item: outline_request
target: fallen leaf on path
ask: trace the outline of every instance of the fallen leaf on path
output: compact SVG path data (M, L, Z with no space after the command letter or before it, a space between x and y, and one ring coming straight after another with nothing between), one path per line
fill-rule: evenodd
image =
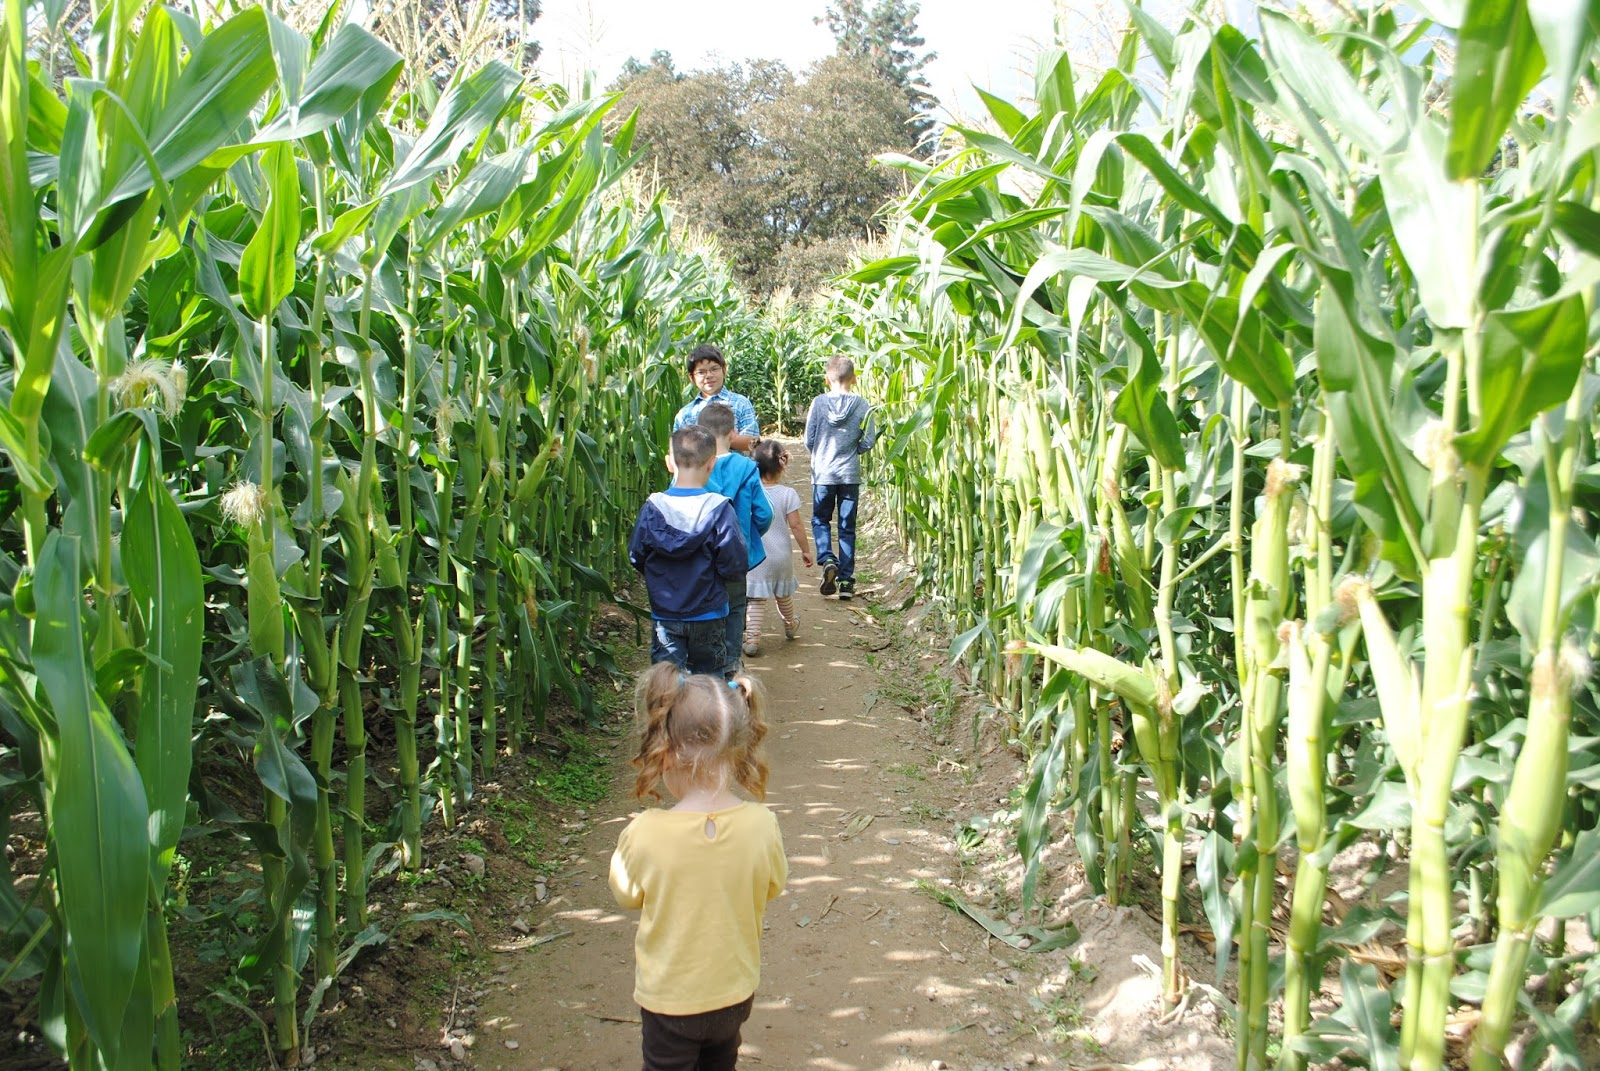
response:
M840 835L842 839L850 839L859 835L867 829L875 819L875 815L871 813L858 814L852 818L846 828Z
M570 936L571 931L562 931L542 936L523 938L509 943L490 946L492 951L502 953L519 951L549 943L566 936Z
M978 923L993 936L1008 945L1021 951L1042 952L1065 947L1077 941L1079 937L1078 929L1069 921L1049 927L1027 926L1013 926L992 917L953 893L924 882L917 882L917 888L946 906L961 912Z

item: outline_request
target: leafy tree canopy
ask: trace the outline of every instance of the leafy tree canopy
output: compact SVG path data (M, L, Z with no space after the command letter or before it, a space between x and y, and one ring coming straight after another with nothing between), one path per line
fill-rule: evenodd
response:
M937 54L933 52L917 55L926 41L917 32L918 3L901 0L880 0L870 8L865 0L835 0L815 22L827 25L837 41L837 55L864 59L880 75L900 90L913 114L912 125L915 144L921 146L932 132L934 125L931 113L938 103L922 70Z
M676 71L668 54L658 51L647 64L631 60L614 87L624 92L623 105L612 114L623 117L637 109L637 144L648 152L651 167L691 222L717 235L740 280L755 295L787 288L803 293L815 290L828 276L845 267L853 244L879 234L877 212L901 190L899 176L871 163L877 153L909 150L911 110L904 95L862 58L829 56L799 78L781 62L752 60L689 73Z

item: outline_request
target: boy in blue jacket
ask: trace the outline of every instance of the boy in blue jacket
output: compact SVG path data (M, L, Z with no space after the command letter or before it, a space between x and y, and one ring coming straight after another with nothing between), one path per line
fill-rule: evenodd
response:
M747 548L749 569L765 561L766 553L762 538L772 524L773 514L755 463L742 454L731 452L731 441L737 425L733 409L719 403L707 403L697 417L698 426L715 436L717 456L706 488L730 499ZM730 665L741 669L748 595L742 574L737 582L730 581L726 588L729 607L726 629L727 657Z
M629 545L630 562L645 578L653 619L651 662L673 662L682 672L719 674L730 680L739 669L738 658L728 658L726 639L729 608L727 593L736 583L742 592L749 564L745 539L730 499L706 488L716 459L717 440L703 428L689 425L672 434L671 444L675 473L673 486L650 496L640 511Z

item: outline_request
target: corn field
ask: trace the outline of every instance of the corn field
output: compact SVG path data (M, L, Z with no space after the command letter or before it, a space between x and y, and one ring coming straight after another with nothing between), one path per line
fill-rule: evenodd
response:
M419 868L424 822L457 823L478 782L543 728L552 693L592 716L589 670L608 658L589 625L619 574L637 503L663 479L658 453L684 389L680 353L758 323L718 262L677 238L668 206L629 181L633 126L608 97L574 98L495 61L444 84L404 77L401 56L334 8L308 36L258 6L206 25L169 6L103 5L60 87L29 53L25 5L9 3L0 69L0 401L0 821L42 815L47 845L43 873L0 879L0 984L36 979L45 1036L73 1069L184 1065L168 926L179 837L197 825L248 844L262 884L259 936L232 975L270 1001L273 1059L293 1065L317 1007L332 1000L349 957L381 936L368 917L368 880L382 858ZM257 779L260 814L236 815L202 788L216 774ZM379 723L395 740L398 771L368 769L368 735ZM366 795L376 777L400 800L389 840Z
M1095 890L1114 905L1159 888L1166 1000L1177 1008L1193 984L1227 985L1240 1070L1346 1061L1377 1069L1500 1068L1515 1037L1519 1067L1582 1067L1575 1035L1600 1016L1600 873L1596 597L1600 576L1596 280L1600 280L1600 109L1594 107L1597 17L1589 4L1466 2L1307 17L1261 9L1258 34L1192 20L1170 31L1134 5L1117 64L1096 81L1078 80L1064 52L1041 54L1032 106L985 97L989 118L934 162L885 157L917 184L896 212L892 255L859 266L829 307L838 346L858 354L891 421L879 475L921 581L954 624L953 657L966 657L1030 762L1016 837L1033 899L1046 842L1070 835ZM1360 847L1404 876L1401 895L1353 906L1328 896L1330 870ZM1184 962L1179 925L1203 921L1216 961Z
M367 887L384 860L421 868L424 824L458 825L482 782L543 729L552 696L589 715L607 655L589 627L624 575L623 544L639 501L665 479L657 458L684 389L679 359L699 341L762 355L746 388L779 421L812 393L818 352L857 355L888 422L878 472L907 548L1007 731L1030 758L1016 835L1033 901L1050 838L1071 837L1095 892L1117 905L1158 890L1168 1002L1207 984L1228 995L1240 1070L1344 1061L1379 1069L1582 1067L1578 1037L1600 1019L1600 699L1594 674L1599 583L1600 109L1595 108L1597 16L1583 3L1434 1L1309 18L1263 9L1256 31L1192 21L1169 30L1135 5L1117 64L1091 83L1059 51L1042 54L1031 105L984 97L990 116L934 161L888 158L915 186L892 212L896 248L847 277L825 306L749 308L713 254L684 241L667 203L632 180L633 124L608 97L573 96L494 61L437 85L336 7L308 34L258 6L204 23L172 7L105 5L65 74L31 54L25 6L6 5L0 88L0 821L43 820L43 871L0 874L0 984L35 983L46 1038L74 1069L184 1066L169 925L181 838L199 827L247 845L261 884L259 932L231 975L270 1011L271 1058L292 1066L351 956L380 938ZM1330 874L1359 856L1403 875L1400 895L1351 906L1330 894ZM393 817L374 816L368 734L394 737ZM237 815L205 789L210 776L251 777L260 813ZM1179 929L1201 923L1216 957L1185 958Z

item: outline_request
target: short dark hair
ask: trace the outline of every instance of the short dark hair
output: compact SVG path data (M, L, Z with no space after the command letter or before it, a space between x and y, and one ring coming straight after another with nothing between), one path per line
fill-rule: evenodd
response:
M839 355L829 359L826 366L826 378L836 382L849 382L855 379L855 364L850 358Z
M717 346L708 343L697 346L689 355L686 362L686 371L688 375L692 376L698 364L707 361L711 361L726 369L726 360L723 353Z
M697 425L686 425L672 435L671 446L674 461L678 467L700 468L716 457L717 444L715 436L706 429Z
M773 440L767 439L758 443L752 451L751 457L757 465L760 476L764 478L781 472L784 466L786 456L781 445Z
M733 411L729 406L715 402L704 405L697 417L697 424L719 439L730 435L735 431L736 423Z

